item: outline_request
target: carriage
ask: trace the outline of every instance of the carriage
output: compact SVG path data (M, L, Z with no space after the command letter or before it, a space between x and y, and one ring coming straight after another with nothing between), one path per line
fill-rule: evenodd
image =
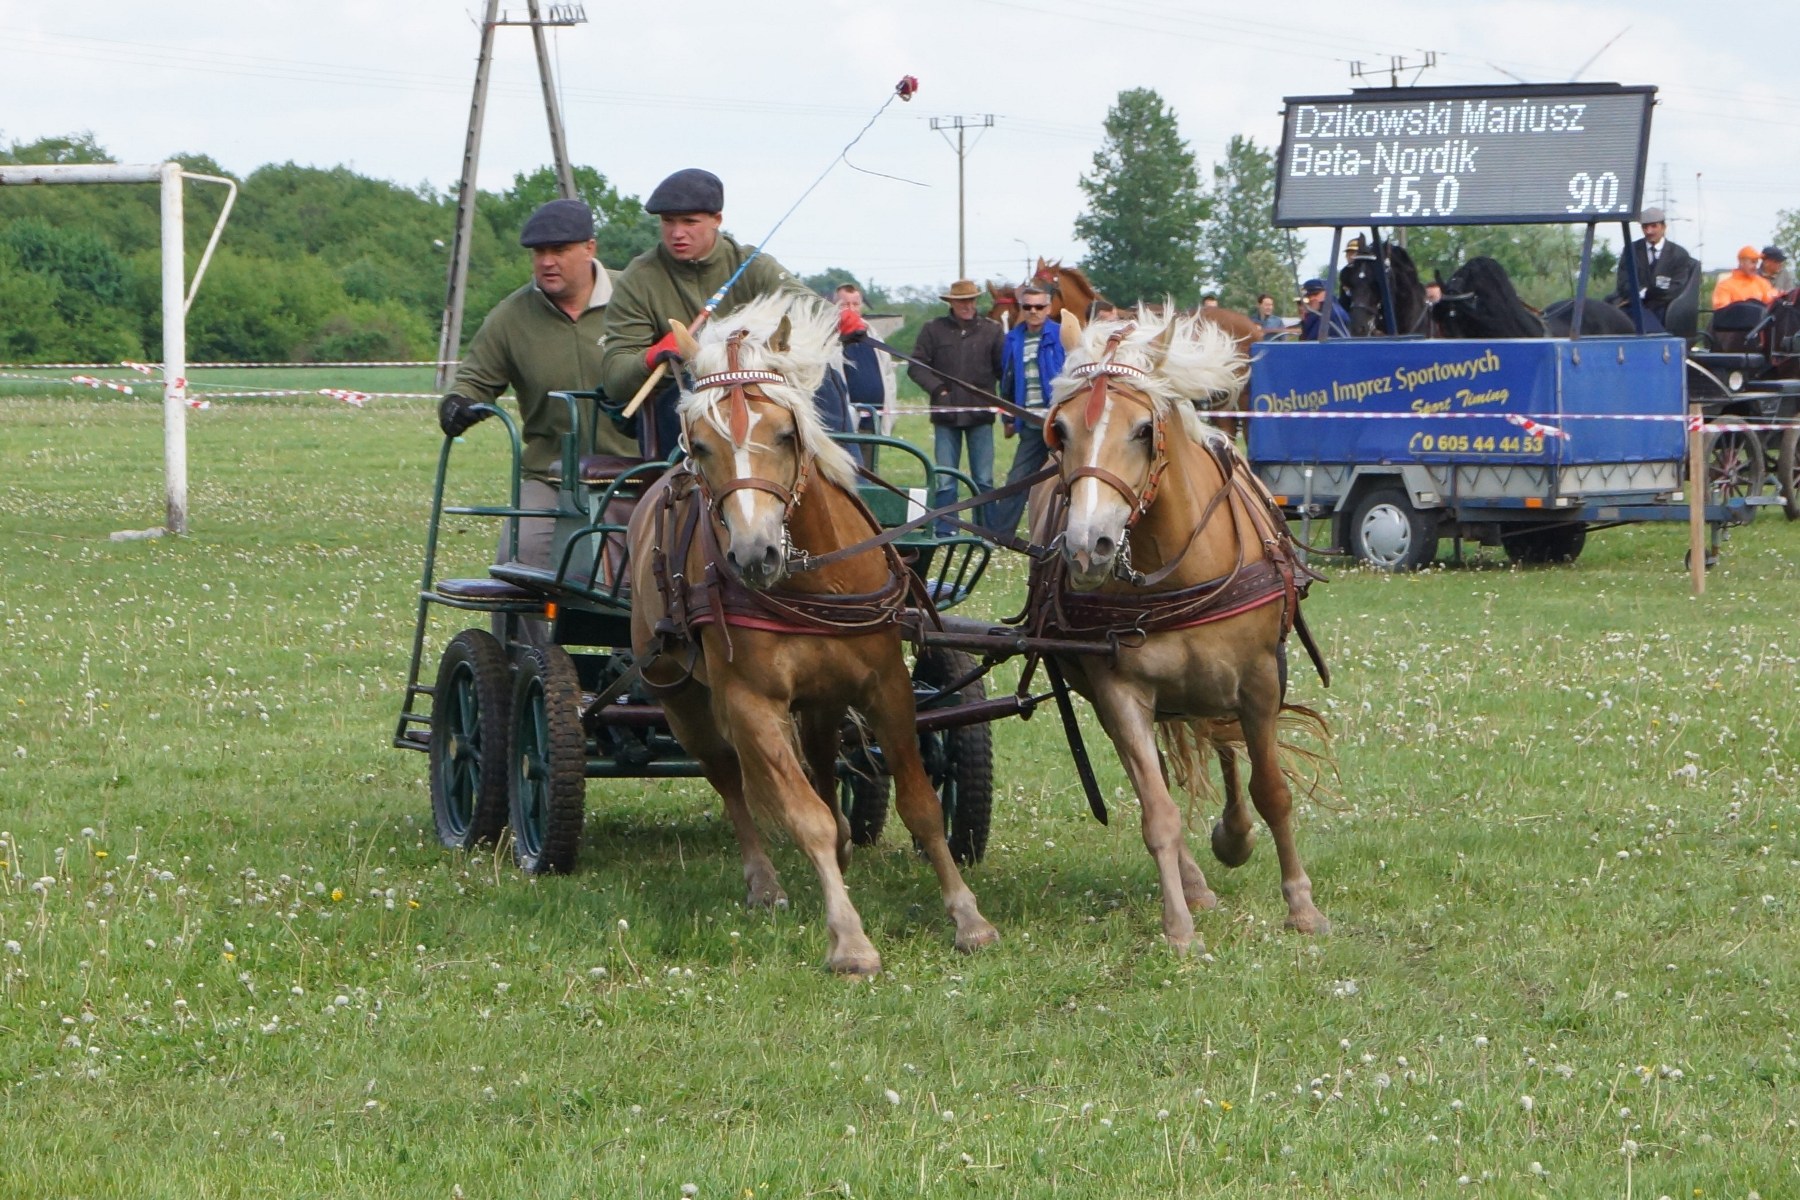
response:
M511 413L492 407L511 439L512 495L507 504L446 504L454 439L446 438L437 464L409 669L392 745L429 754L431 804L437 836L446 847L469 848L509 833L514 860L529 873L573 870L582 838L585 780L700 777L701 765L675 739L653 693L633 669L625 537L634 503L672 463L581 453L595 421L608 419L597 393L560 392L575 432L564 436L554 511L519 508L520 431ZM986 850L992 803L990 720L1030 710L1031 698L988 698L976 661L966 649L950 645L919 645L913 668L921 752L944 809L949 841L958 861L976 862ZM555 519L553 566L542 569L511 560L494 565L483 578L442 578L436 562L445 518L488 518L496 522L520 516ZM969 534L938 535L926 527L899 538L900 552L925 581L937 621L917 613L908 628L918 637L975 591L994 548ZM911 465L923 488L866 484L861 497L886 527L903 525L945 483L972 495L973 483L961 472L935 466L914 445L880 434L842 434L841 440ZM880 750L851 731L837 769L841 797L858 843L876 841L887 816L889 781ZM446 643L431 682L423 675L433 615L447 612L487 619L488 627L466 627ZM552 644L542 655L529 655L524 621L543 621ZM965 635L962 641L980 647L993 640Z

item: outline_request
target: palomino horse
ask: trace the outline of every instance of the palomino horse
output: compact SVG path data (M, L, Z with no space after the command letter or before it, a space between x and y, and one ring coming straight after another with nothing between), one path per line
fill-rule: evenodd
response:
M850 828L836 804L835 762L848 709L863 713L894 778L899 812L936 872L959 950L972 951L998 939L952 861L939 802L920 761L912 687L894 617L906 601L905 572L892 548L870 548L815 570L798 569L808 559L870 539L879 527L855 495L855 467L844 449L831 441L810 400L838 346L833 310L808 298L776 296L757 300L703 330L698 343L674 322L683 357L697 377L678 407L688 457L648 491L629 523L633 647L677 737L721 796L740 843L750 906L786 905L785 896L753 818L780 821L816 867L825 903L829 969L846 974L874 974L881 965L842 880L850 849Z
M1182 814L1171 795L1158 745L1159 724L1173 754L1241 734L1250 767L1250 797L1275 838L1290 929L1324 933L1329 924L1316 907L1290 824L1291 791L1279 758L1278 726L1285 712L1325 732L1318 715L1285 703L1285 641L1308 579L1279 512L1227 440L1200 420L1192 398L1236 388L1243 366L1228 335L1190 315L1145 315L1135 321L1100 323L1083 333L1077 320L1065 318L1061 333L1070 356L1053 394L1045 438L1061 458L1059 477L1043 484L1033 498L1033 541L1058 551L1034 566L1028 620L1038 636L1117 641L1116 656L1055 655L1055 664L1092 703L1141 800L1143 836L1162 879L1164 935L1178 952L1196 941L1192 912L1218 903L1184 840ZM1230 769L1225 811L1211 834L1214 855L1229 867L1249 857L1254 833ZM1176 774L1193 778L1195 763L1177 761Z

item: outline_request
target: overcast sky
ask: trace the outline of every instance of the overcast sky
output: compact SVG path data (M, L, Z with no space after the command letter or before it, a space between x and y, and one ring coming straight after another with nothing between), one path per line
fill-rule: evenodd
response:
M1349 91L1354 59L1371 69L1436 51L1436 67L1401 80L1437 85L1582 80L1658 85L1645 200L1668 196L1672 238L1722 267L1740 244L1767 242L1781 208L1800 207L1800 129L1789 78L1748 25L1688 4L1563 0L1446 4L1409 0L1263 5L1166 0L917 0L879 5L807 0L765 4L704 0L648 5L586 0L587 23L551 34L572 156L640 197L671 169L704 165L726 181L726 226L745 241L759 241L886 99L900 75L916 74L923 87L911 104L893 103L848 158L898 181L838 166L769 243L769 252L802 273L838 265L885 284L948 282L957 273L956 155L928 118L995 116L967 154L968 272L977 279L1018 279L1028 255L1080 259L1072 227L1106 110L1121 89L1151 86L1173 107L1205 177L1233 133L1277 145L1283 96ZM453 187L460 165L482 4L402 0L164 0L88 0L76 6L12 0L0 8L0 137L13 141L88 130L120 161L155 161L175 152L205 152L240 176L268 162L338 165L403 183ZM491 190L550 158L528 29L499 29L479 178ZM1306 270L1323 261L1328 240L1317 237Z

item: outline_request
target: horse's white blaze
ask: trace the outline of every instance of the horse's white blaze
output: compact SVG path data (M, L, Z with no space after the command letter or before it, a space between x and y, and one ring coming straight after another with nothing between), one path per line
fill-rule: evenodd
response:
M1090 455L1087 466L1091 468L1098 467L1100 454L1104 445L1106 432L1110 423L1113 405L1110 394L1104 397L1102 415L1093 432L1090 447ZM1088 475L1077 483L1086 485L1082 520L1090 522L1095 518L1095 511L1102 496L1100 479Z
M751 436L762 417L761 413L751 411L749 415L749 423L743 444L734 443L734 468L738 479L749 477L750 469ZM743 517L747 522L753 518L752 493L750 489L741 489L736 494Z

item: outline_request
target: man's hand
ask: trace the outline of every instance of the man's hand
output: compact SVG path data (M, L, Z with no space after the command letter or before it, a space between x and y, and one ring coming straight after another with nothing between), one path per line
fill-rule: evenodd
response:
M665 335L646 350L644 358L647 367L653 371L661 363L679 361L680 355L674 334L672 332Z
M866 335L868 328L866 320L854 309L846 306L839 309L838 331L842 340L849 341Z
M455 394L451 394L444 397L439 406L438 419L440 427L447 436L456 437L478 422L492 415L491 411L484 410L474 402Z

